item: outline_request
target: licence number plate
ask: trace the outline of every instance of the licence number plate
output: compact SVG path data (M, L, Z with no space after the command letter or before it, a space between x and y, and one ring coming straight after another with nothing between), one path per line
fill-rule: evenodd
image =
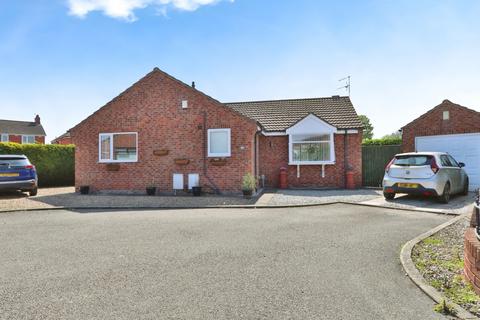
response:
M0 177L18 177L19 175L19 173L0 173Z
M400 183L399 182L398 187L403 188L418 188L419 186L418 184L412 183Z

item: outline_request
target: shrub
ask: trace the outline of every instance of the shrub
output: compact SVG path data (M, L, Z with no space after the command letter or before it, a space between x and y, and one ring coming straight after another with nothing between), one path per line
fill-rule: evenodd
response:
M247 173L247 174L243 176L242 185L242 190L248 191L253 190L255 189L256 185L256 180L254 176L250 173Z
M40 187L69 186L74 184L74 145L56 145L28 144L6 143L0 143L0 154L18 154L27 156L32 164L35 165L37 171Z
M402 139L400 138L384 138L380 139L367 139L363 140L362 145L399 145L402 143Z

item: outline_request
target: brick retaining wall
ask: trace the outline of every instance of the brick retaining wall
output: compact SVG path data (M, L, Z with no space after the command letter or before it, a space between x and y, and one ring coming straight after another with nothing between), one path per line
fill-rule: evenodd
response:
M465 279L469 281L472 285L477 294L480 294L480 242L477 238L475 232L475 228L471 227L466 230L464 237L464 273Z

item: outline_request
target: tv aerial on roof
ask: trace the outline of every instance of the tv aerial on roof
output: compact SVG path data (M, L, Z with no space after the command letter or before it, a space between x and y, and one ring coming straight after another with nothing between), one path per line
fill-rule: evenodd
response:
M337 89L337 90L344 89L347 91L349 98L350 96L351 80L351 76L348 76L338 80L340 82L344 81L345 83L345 85L338 88Z

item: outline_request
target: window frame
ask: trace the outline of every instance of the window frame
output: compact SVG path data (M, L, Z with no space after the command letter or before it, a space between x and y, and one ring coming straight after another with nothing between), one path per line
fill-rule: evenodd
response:
M444 110L442 113L442 120L446 121L450 119L450 114L449 110Z
M207 156L215 158L216 157L231 157L231 129L229 128L215 128L213 129L208 129L207 132ZM228 141L227 148L228 146L228 151L224 153L213 153L209 150L211 150L211 144L210 133L214 133L212 132L227 132Z
M139 157L138 140L138 132L115 132L111 133L99 133L98 136L98 162L101 163L134 163L138 162ZM135 159L129 160L117 160L113 159L114 155L113 150L113 139L114 135L125 135L127 134L133 134L135 135L136 143L136 155ZM102 159L101 156L101 137L103 136L109 136L110 138L110 158L108 159Z
M0 136L0 142L9 142L10 138L10 135L7 133L1 133ZM6 135L6 140L4 140L4 138Z
M308 133L289 134L289 165L320 165L335 164L335 159L334 136L334 132L318 132L314 133L306 134ZM294 161L294 155L293 157L294 148L294 144L303 144L301 143L308 144L319 144L328 143L330 151L330 160L312 161L307 161L303 160L299 161ZM294 136L318 136L321 135L329 135L329 141L306 141L302 142L298 141L294 141Z
M35 144L36 142L36 136L34 135L21 135L21 140L22 144ZM24 142L24 139L30 138L28 137L33 137L33 142Z

